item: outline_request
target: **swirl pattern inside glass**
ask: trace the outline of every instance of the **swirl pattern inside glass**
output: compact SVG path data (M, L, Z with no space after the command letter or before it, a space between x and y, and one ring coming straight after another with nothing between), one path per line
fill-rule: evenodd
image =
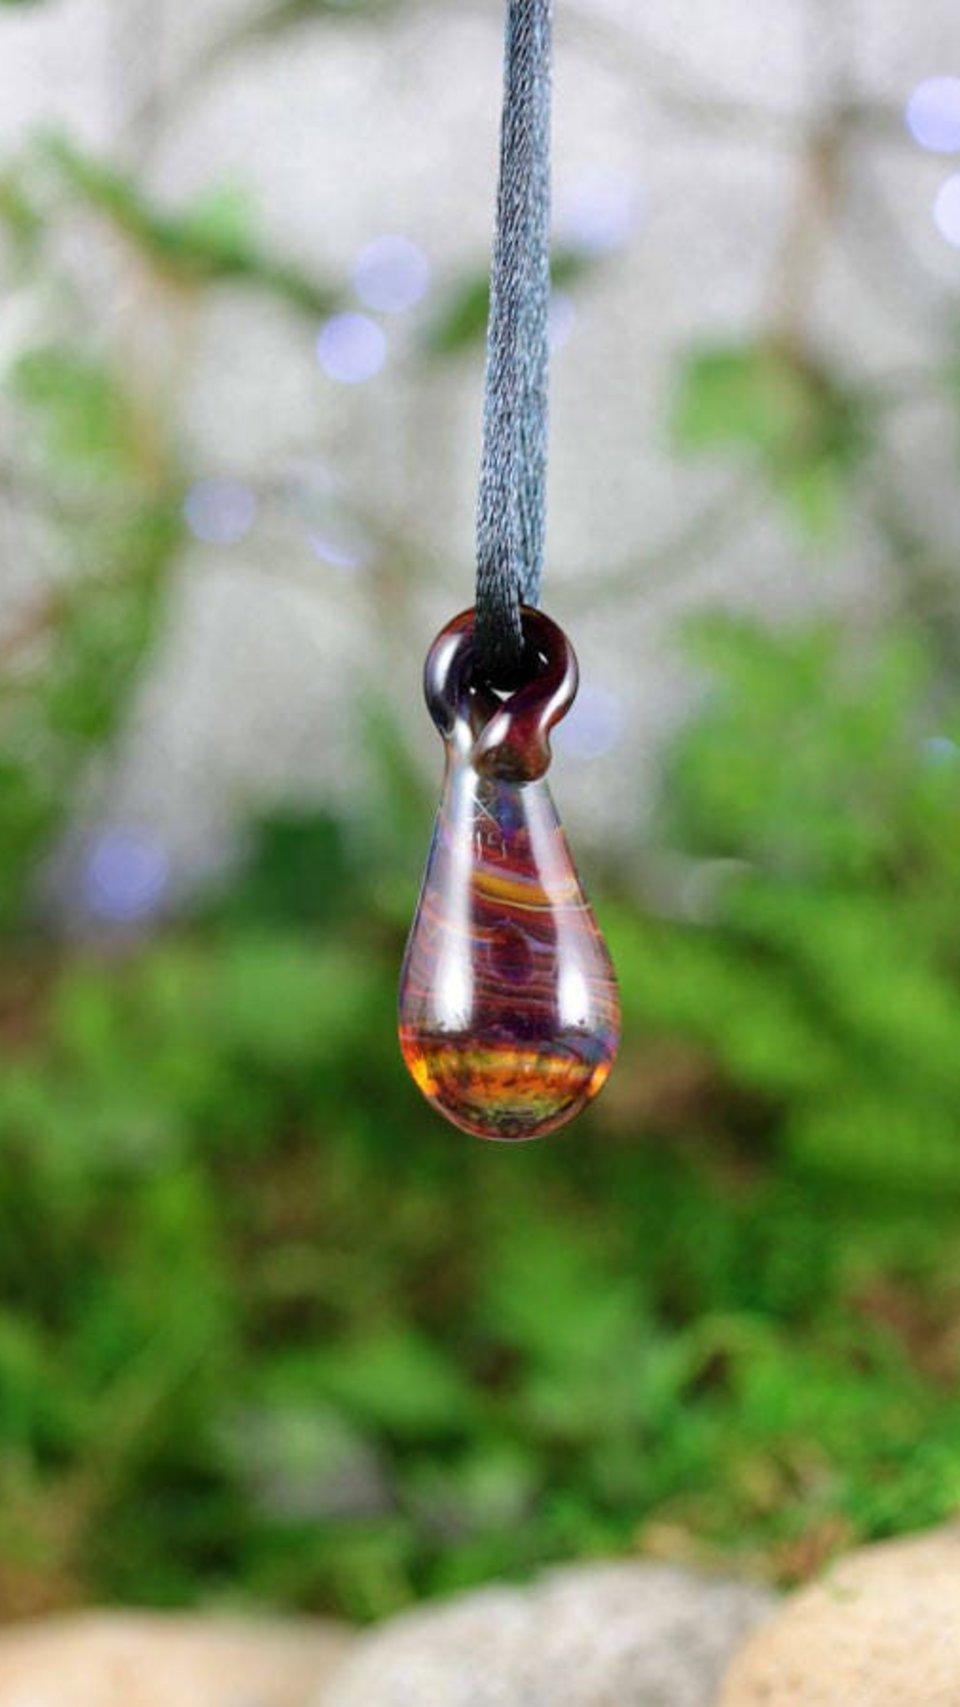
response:
M578 686L575 655L563 632L539 611L523 609L529 672L523 684L503 695L473 678L473 611L460 614L439 635L426 661L426 701L446 746L445 781L422 887L405 955L400 986L400 1042L406 1064L423 1094L440 1112L465 1131L487 1138L517 1141L543 1136L575 1116L600 1091L610 1072L619 1040L619 1000L610 956L577 874L545 777L550 760L549 732L571 706Z

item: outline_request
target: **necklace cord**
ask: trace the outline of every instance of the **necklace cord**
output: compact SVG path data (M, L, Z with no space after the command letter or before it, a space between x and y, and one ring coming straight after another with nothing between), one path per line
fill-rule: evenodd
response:
M543 561L545 527L549 357L552 40L552 0L507 0L504 92L498 197L491 278L481 469L477 520L476 665L487 681L510 687L524 674L524 641L520 606L538 603Z

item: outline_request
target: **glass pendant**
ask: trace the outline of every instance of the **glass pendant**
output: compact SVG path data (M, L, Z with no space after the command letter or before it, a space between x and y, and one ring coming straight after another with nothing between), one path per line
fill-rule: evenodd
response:
M437 637L424 667L427 705L446 746L446 772L434 834L401 974L398 1033L406 1065L427 1100L458 1127L483 1138L517 1141L543 1136L573 1118L600 1091L610 1072L619 1040L619 1003L612 961L577 874L545 777L550 761L549 732L572 706L579 677L574 652L564 633L538 610L522 608L527 674L520 685L504 693L477 679L474 668L474 611L459 614Z

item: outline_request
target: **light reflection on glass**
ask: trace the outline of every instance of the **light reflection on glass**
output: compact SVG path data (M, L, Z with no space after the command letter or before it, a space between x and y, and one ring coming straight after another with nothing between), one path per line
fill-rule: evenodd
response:
M611 169L593 169L581 174L558 198L557 225L561 238L586 253L598 254L610 251L624 244L636 228L641 212L641 200L638 186L627 173Z
M551 295L549 314L549 336L551 350L561 349L569 340L576 324L576 311L573 301L566 293L554 290Z
M923 81L914 89L906 105L905 116L907 127L914 138L921 146L936 152L952 152L960 150L960 76L934 76Z
M358 297L368 308L387 313L397 313L411 308L425 296L430 284L430 266L424 251L415 243L403 236L385 235L369 243L360 252L353 268L353 281Z
M581 688L573 707L557 730L553 738L558 750L582 759L599 758L611 751L621 739L625 723L624 704L619 696L607 688L586 685Z
M558 1006L561 1025L575 1029L588 1027L591 1010L590 992L585 975L578 964L561 966L558 994Z
M84 871L84 894L91 913L100 918L119 923L132 923L147 917L157 909L168 887L170 876L170 860L166 850L160 842L145 833L121 828L108 828L101 831L92 844Z
M945 180L940 189L934 202L933 215L936 225L944 239L953 246L960 248L960 174L955 174Z
M319 364L329 377L342 384L360 384L374 377L381 369L386 358L387 346L385 335L379 325L366 315L349 312L335 315L324 324L317 339L316 351Z
M248 535L255 521L258 506L255 492L243 483L227 479L203 479L193 484L184 499L183 515L189 529L201 543L220 546L236 544Z

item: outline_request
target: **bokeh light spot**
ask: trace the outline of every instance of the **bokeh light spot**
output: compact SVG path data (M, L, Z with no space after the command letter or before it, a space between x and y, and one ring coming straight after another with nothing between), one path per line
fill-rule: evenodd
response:
M935 76L922 81L913 91L906 105L905 118L908 129L916 141L926 149L937 152L951 152L960 150L960 76Z
M311 548L318 559L328 566L346 572L361 569L369 559L370 551L368 540L359 528L350 522L336 518L330 518L321 525L311 529L309 536Z
M920 744L921 754L928 765L938 767L948 764L954 764L960 757L960 749L955 741L946 736L938 735L925 738Z
M595 686L584 686L581 690L569 714L558 727L555 739L559 748L576 758L591 759L602 757L613 749L621 738L625 724L624 706L620 697L609 689Z
M170 875L170 861L167 851L160 842L144 833L115 827L102 830L95 839L89 852L84 875L84 892L90 911L102 919L123 923L131 923L146 917L156 910L168 886Z
M317 340L317 359L327 376L342 384L360 384L374 377L381 369L386 358L387 345L385 335L377 323L365 315L357 313L342 313L334 316L323 325Z
M551 350L559 350L569 341L576 324L576 311L573 301L565 292L553 291L551 295L549 314L549 335Z
M960 248L960 174L955 174L945 180L938 193L933 206L933 217L938 229L945 240L953 246Z
M562 239L585 253L597 254L607 252L623 245L636 229L641 213L641 197L635 181L626 173L609 169L592 169L577 177L558 198L557 227Z
M207 479L196 482L188 491L183 507L184 520L196 538L206 544L224 546L238 543L251 532L257 513L257 496L251 488L239 482L226 479Z
M369 243L360 252L353 268L353 281L358 297L368 308L387 313L397 313L411 308L424 297L430 285L430 266L424 251L415 243L403 236L385 235Z

